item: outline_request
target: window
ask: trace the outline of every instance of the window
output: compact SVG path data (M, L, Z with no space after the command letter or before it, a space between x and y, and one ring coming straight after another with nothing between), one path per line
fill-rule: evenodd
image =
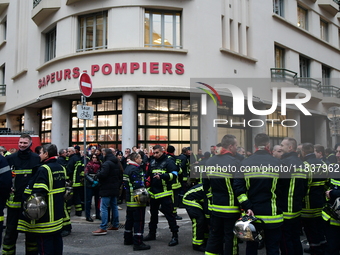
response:
M0 96L4 96L6 95L5 74L5 64L1 66L0 67Z
M48 107L41 110L41 133L40 135L42 144L51 143L51 139L52 121L52 107Z
M271 148L275 145L280 144L283 139L284 138L288 136L288 128L283 126L281 123L282 121L286 121L286 116L282 115L280 111L276 111L271 114L267 116L267 120L266 125L267 135L270 136ZM292 125L295 123L286 122L284 123L288 123L285 125Z
M273 0L273 12L277 14L278 15L283 17L284 16L283 9L283 0Z
M79 17L79 41L78 48L77 52L88 51L92 50L105 49L107 48L107 11L99 13Z
M299 27L306 30L308 29L308 11L300 6L298 6L297 9L298 18L297 25Z
M164 11L156 10L145 10L145 30L144 47L158 47L173 48L178 49L182 48L181 43L181 12Z
M325 86L329 86L330 84L331 69L328 67L323 65L322 68L322 85Z
M284 56L285 50L283 48L276 46L275 47L275 68L284 68Z
M320 22L320 38L323 40L328 41L328 22L325 21L321 19Z
M0 24L0 28L1 26L0 31L1 31L0 38L1 39L0 44L3 41L5 41L7 37L7 21L5 18Z
M53 28L52 30L47 33L46 34L46 51L45 60L46 62L56 57L56 28Z
M307 58L300 56L299 60L300 62L300 77L310 77L309 67L310 63L310 60Z
M148 148L157 144L160 144L166 148L169 143L176 148L176 153L180 154L182 147L189 146L190 142L190 100L185 98L181 99L153 98L138 98L138 145Z
M94 113L93 120L86 120L86 141L93 143L97 143L104 147L112 147L116 148L121 149L122 131L122 98L113 98L111 99L104 99L92 101L88 102L86 105L94 107ZM72 134L70 144L76 144L80 145L83 144L84 138L84 131L83 133L84 121L77 118L77 105L82 103L79 101L72 101L72 111L71 118L72 130Z

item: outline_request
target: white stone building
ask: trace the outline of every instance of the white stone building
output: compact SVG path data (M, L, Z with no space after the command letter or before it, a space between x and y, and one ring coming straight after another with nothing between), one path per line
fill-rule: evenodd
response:
M334 146L337 136L332 136L327 113L330 106L340 106L340 21L339 4L337 0L215 0L49 0L0 0L0 85L0 126L15 130L33 131L40 135L43 143L53 142L60 147L83 143L83 121L76 118L76 105L81 103L78 77L84 70L92 77L93 93L87 100L87 104L94 107L94 119L87 122L87 141L93 144L97 143L122 149L138 144L148 147L157 143L174 145L178 151L192 142L193 149L209 150L209 146L217 143L224 134L231 133L236 135L241 145L252 151L252 137L259 132L267 132L273 139L273 145L286 136L293 136L300 142L320 143L325 146ZM279 106L270 116L254 116L246 105L244 116L233 116L233 103L230 91L216 85L225 82L237 85L246 94L249 87L253 88L253 103L255 108L264 110L271 108L273 88L278 88L278 99L280 103L282 87L309 89L312 98L303 106L313 115L307 116L292 105L287 106L287 116L282 114ZM223 105L218 107L208 98L208 116L200 115L200 100L196 106L198 112L191 111L194 120L197 113L199 128L194 127L190 133L190 108L195 103L190 101L190 87L197 88L197 80L214 86L223 98ZM230 126L230 122L215 128L210 124L213 119L231 119L242 124ZM294 119L298 124L294 127L284 127L281 122L286 119ZM249 127L248 120L264 120L263 126L253 122ZM293 98L299 98L301 93L288 93Z

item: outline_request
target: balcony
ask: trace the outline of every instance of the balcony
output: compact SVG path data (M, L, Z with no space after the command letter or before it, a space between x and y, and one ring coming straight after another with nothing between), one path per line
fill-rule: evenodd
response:
M2 14L8 6L10 1L8 0L0 0L0 14Z
M322 104L327 105L327 107L336 106L340 106L340 88L335 86L322 86L321 88L324 97L322 101Z
M3 104L7 103L6 102L6 85L0 85L0 105Z
M44 20L52 14L60 9L61 5L61 0L33 0L33 4L32 17L33 20L36 24L37 25L41 24Z
M83 0L67 0L66 3L66 5L70 5L77 2L81 1Z
M338 13L339 9L339 1L337 0L318 0L318 3L319 7L330 13L330 14L334 16Z
M287 83L289 83L293 85L297 85L296 83L297 73L289 70L288 69L276 68L272 68L270 69L271 73L271 81L274 82L285 83L284 86L287 86L286 82Z

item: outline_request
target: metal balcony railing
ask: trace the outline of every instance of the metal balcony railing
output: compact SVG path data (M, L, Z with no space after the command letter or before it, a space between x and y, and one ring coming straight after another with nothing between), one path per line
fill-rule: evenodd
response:
M0 96L6 96L6 85L0 85Z
M287 69L279 68L271 68L271 81L274 82L287 82L297 85L296 82L297 73Z
M297 85L302 88L307 88L305 89L316 91L321 93L322 92L322 88L321 81L308 77L298 77L296 78L297 82Z
M339 87L331 86L322 86L321 88L323 95L323 96L328 97L335 97L340 98L340 89Z
M42 0L33 0L33 8L35 8L41 1Z

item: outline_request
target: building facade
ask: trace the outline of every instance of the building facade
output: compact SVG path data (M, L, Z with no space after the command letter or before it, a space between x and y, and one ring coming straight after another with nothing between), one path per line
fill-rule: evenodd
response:
M337 139L337 130L327 117L328 109L333 106L340 106L340 23L339 4L338 0L257 0L219 0L215 1L193 0L158 1L152 0L30 0L0 0L0 125L12 130L31 131L40 135L43 144L52 142L61 147L77 144L82 145L84 139L83 120L77 118L77 105L81 104L81 94L79 88L79 77L82 72L87 72L93 81L93 95L87 99L87 105L94 107L93 120L86 120L86 139L88 143L123 149L137 144L147 148L157 143L175 145L179 154L182 147L191 144L195 152L199 147L206 151L226 133L235 134L242 146L252 151L252 137L259 132L267 132L276 144L285 136L293 136L300 142L320 143L325 146L333 146ZM202 115L202 101L191 97L197 86L202 86L199 82L210 84L223 99L221 104L215 104L212 98L208 97L207 104L209 114ZM295 92L293 88L302 88L310 91L311 98L302 105L312 114L306 116L296 105L287 105L287 113L282 115L282 99L286 95L293 99L303 98L303 93ZM245 109L242 116L235 114L236 106L232 91L225 86L217 84L232 84L243 92ZM258 110L268 110L266 115L257 116L248 105L249 101ZM287 119L296 120L296 125L281 124ZM216 119L223 120L214 127L211 123ZM278 102L277 107L271 108L274 101ZM247 92L252 88L251 99ZM230 125L230 119L238 125Z

